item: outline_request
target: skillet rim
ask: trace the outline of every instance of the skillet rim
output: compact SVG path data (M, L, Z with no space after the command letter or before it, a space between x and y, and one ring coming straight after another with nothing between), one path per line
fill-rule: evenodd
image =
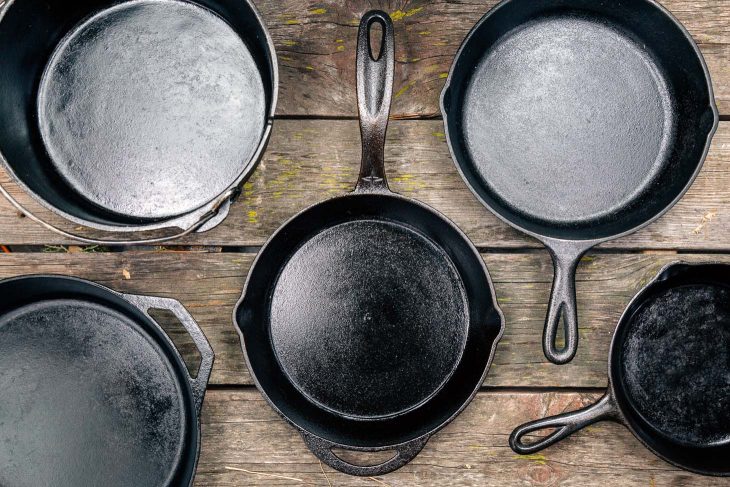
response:
M241 295L233 309L232 320L237 333L247 368L258 390L272 409L283 419L297 430L301 435L324 441L338 447L354 451L379 451L395 449L401 446L420 441L425 442L457 417L471 402L483 385L494 358L496 348L505 331L505 322L504 315L499 305L491 276L484 261L476 248L463 231L444 215L428 205L417 200L403 196L388 189L379 189L375 190L357 190L325 200L305 208L289 218L273 233L259 251L249 269ZM391 198L402 204L409 204L430 213L455 232L469 248L475 260L480 263L479 269L490 292L491 306L499 320L499 329L490 346L479 381L464 401L444 420L423 434L412 435L409 439L396 444L386 443L377 440L370 445L362 446L354 446L340 443L337 438L328 438L314 433L293 421L273 402L262 386L251 364L247 351L246 340L237 316L247 296L249 288L252 284L253 271L268 248L295 220L306 216L310 212L325 205L349 199L363 197ZM434 394L410 412L416 411L433 400ZM453 372L444 383L441 389L454 379ZM370 420L366 419L359 421L376 423L383 420L378 418ZM459 361L455 367L462 363L464 346ZM443 247L435 242L431 243L443 251ZM321 406L314 404L321 411ZM304 438L307 443L311 441Z
M466 47L479 29L499 11L510 6L513 3L525 0L501 0L498 4L487 11L471 29L462 42L454 57L444 86L439 97L439 106L443 121L446 136L446 140L452 160L463 181L475 198L496 217L514 228L536 239L549 248L553 247L555 243L565 242L587 250L596 245L632 234L654 222L674 207L690 188L701 171L710 149L712 140L719 126L719 113L714 95L711 77L705 60L697 44L687 29L678 21L674 15L656 0L638 0L651 6L668 19L685 39L693 50L704 74L708 92L708 106L713 116L713 122L704 141L704 147L701 155L691 176L680 192L672 199L670 203L650 218L634 226L619 233L590 238L565 238L542 234L524 227L501 214L491 205L486 202L469 182L451 141L452 136L449 129L449 115L446 107L447 99L453 81L455 69Z

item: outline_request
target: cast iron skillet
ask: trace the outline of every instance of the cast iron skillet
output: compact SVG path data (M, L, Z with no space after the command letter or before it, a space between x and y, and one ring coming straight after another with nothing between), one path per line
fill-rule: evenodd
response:
M730 298L730 266L725 264L697 264L675 263L664 268L655 279L636 296L628 306L616 329L609 354L608 391L596 404L580 410L531 422L517 428L510 437L510 444L514 451L523 454L533 453L555 443L587 425L606 419L623 423L648 448L658 456L679 467L702 474L725 476L730 475ZM523 436L546 428L557 428L554 432L534 443L524 443Z
M56 0L9 0L0 10L0 122L0 163L22 189L45 207L75 223L101 230L136 233L133 239L102 242L114 244L159 242L213 227L224 218L243 181L250 175L262 154L270 133L277 95L277 66L273 44L253 5L247 0L82 0L71 2ZM47 228L79 241L103 243L98 239L72 235L33 215L12 197L5 187L0 190L14 206ZM166 237L142 239L139 232L162 229L180 229Z
M575 293L575 271L581 256L596 244L631 233L661 216L684 194L699 171L718 122L709 75L702 56L689 34L669 13L653 0L640 0L597 2L593 0L505 0L483 17L466 38L457 55L440 100L451 154L461 175L476 197L500 219L543 242L553 255L554 278L543 337L544 356L556 364L569 362L577 351L578 329ZM566 345L561 349L555 343L562 314Z
M63 276L36 275L0 281L0 383L2 387L0 412L0 485L129 486L191 486L200 449L200 427L198 418L213 361L213 352L199 327L179 302L171 299L121 294L91 282ZM152 308L173 312L190 334L201 355L201 362L196 377L192 379L172 342L148 313Z
M299 430L310 450L325 463L347 474L371 476L393 471L414 458L433 434L455 417L469 402L482 383L503 330L503 321L486 267L475 248L453 224L425 205L390 192L384 174L384 146L392 89L394 62L393 25L387 13L373 10L363 17L359 28L357 60L358 95L363 155L360 175L355 192L315 205L291 219L271 237L256 259L234 314L248 366L260 391L279 414ZM394 450L394 457L378 465L354 465L334 454L332 447L358 451ZM374 60L368 40L372 24L381 24L383 32L380 54Z

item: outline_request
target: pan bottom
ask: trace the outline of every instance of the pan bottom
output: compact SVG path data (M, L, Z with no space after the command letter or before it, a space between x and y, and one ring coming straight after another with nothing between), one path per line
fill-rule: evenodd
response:
M663 74L649 52L627 32L609 20L578 12L558 11L538 17L506 34L487 49L467 86L463 106L464 143L475 170L495 199L529 220L549 225L583 224L603 219L635 202L656 178L670 156L675 122L670 92Z
M730 289L724 286L692 284L661 291L645 303L633 314L624 338L619 358L621 382L630 401L645 421L670 440L684 444L703 447L730 444Z
M54 168L81 196L105 210L128 217L153 219L173 217L197 209L223 192L241 175L257 148L265 126L265 93L259 70L244 41L221 17L192 3L175 0L135 0L121 3L99 12L76 27L60 42L47 65L40 85L37 104L41 136Z
M160 349L139 332L136 324L120 313L99 305L80 300L47 300L22 307L0 317L0 385L3 391L0 406L0 485L135 486L168 485L179 466L186 435L186 412L179 383L170 364Z
M334 225L310 238L290 257L273 289L271 301L271 338L277 358L292 384L311 401L322 407L348 417L375 419L404 413L420 405L439 391L460 361L469 327L468 307L465 290L457 270L447 255L429 239L409 227L384 220L363 219Z

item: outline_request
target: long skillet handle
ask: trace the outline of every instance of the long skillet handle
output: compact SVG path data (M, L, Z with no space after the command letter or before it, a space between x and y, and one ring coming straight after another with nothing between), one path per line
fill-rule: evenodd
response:
M510 447L518 454L532 454L554 444L581 429L596 422L609 419L615 421L619 420L619 413L610 391L608 391L599 401L582 409L536 420L517 427L511 434L509 440ZM524 441L524 436L546 429L554 429L550 434L538 440L528 443Z
M559 365L570 362L577 352L579 332L575 286L576 270L582 256L586 251L589 245L579 242L553 240L545 242L552 255L554 271L554 277L548 307L543 336L543 350L546 357L552 362ZM557 335L562 318L563 322L565 344L561 349L557 345Z
M367 13L362 18L358 34L357 55L357 90L362 146L361 170L355 191L388 190L384 166L384 148L392 95L394 72L394 37L392 20L385 12L375 10ZM383 34L379 53L373 55L370 40L371 28L375 22L381 25Z

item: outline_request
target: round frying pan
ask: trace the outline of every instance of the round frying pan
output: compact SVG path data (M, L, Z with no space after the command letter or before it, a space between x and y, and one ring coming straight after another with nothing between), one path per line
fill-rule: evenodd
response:
M88 0L69 2L58 0L9 0L0 10L0 119L4 128L0 134L0 163L22 189L45 207L75 223L92 228L116 232L136 232L130 240L107 241L70 234L37 217L15 200L4 187L0 191L22 212L53 231L80 241L115 244L159 242L213 227L224 218L243 181L249 176L260 158L270 134L277 93L277 68L273 44L253 5L246 0ZM177 232L160 238L141 239L140 231L178 228Z
M510 437L510 444L514 451L523 454L536 452L597 421L608 419L622 423L648 448L658 456L679 467L702 474L725 476L730 475L730 303L730 266L725 264L695 264L675 263L663 269L656 278L635 297L625 311L616 329L609 353L609 383L607 393L595 404L581 410L531 422L517 428ZM534 443L524 443L524 435L548 428L555 428L554 432Z
M188 486L192 484L200 448L200 427L198 418L213 361L213 352L200 329L180 303L171 299L120 294L94 283L70 277L37 275L0 281L0 383L3 389L0 410L0 486ZM193 338L202 358L196 378L190 376L177 350L162 329L149 315L150 308L173 312Z
M358 95L363 154L359 180L353 193L315 205L295 216L271 237L257 257L234 315L247 363L255 382L272 407L299 431L310 450L327 465L349 474L371 476L394 471L415 457L433 434L455 417L469 402L483 382L504 324L486 267L475 248L453 224L427 206L388 191L384 166L384 145L391 97L394 65L393 25L387 13L373 10L362 17L358 37L357 65ZM358 451L394 451L393 457L377 465L355 465L337 456L332 447ZM374 23L382 25L383 35L379 55L373 56L368 38Z
M578 329L575 293L575 271L581 256L596 244L631 233L661 216L684 194L699 171L718 122L709 75L702 56L689 34L665 9L652 0L597 2L593 0L505 0L483 17L461 46L442 94L441 106L451 154L461 175L478 199L499 218L546 244L554 262L554 278L543 337L544 355L557 365L571 361L577 351ZM562 315L566 345L558 348L556 341Z

